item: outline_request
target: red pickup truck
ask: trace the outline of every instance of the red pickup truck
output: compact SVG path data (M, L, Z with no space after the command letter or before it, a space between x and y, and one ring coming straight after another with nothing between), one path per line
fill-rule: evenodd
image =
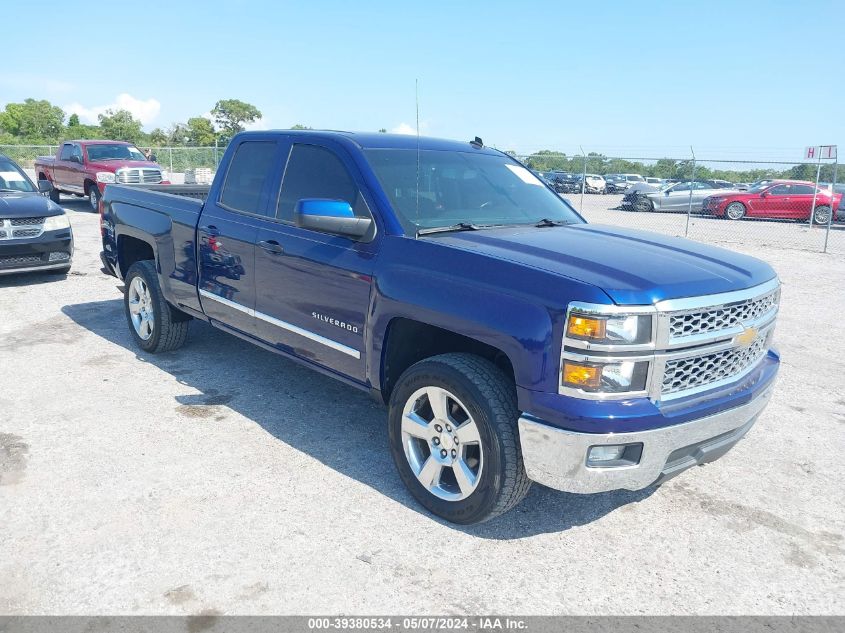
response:
M49 180L52 184L51 199L58 204L60 192L88 197L92 207L96 212L105 186L110 183L131 184L169 184L160 165L147 159L139 149L129 142L103 140L76 140L64 142L58 149L55 157L38 157L34 164L38 180Z

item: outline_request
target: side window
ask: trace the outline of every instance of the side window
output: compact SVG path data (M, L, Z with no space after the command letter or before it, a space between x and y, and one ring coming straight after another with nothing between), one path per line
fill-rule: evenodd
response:
M789 195L790 191L790 185L781 185L773 187L769 190L769 194L775 196L782 196Z
M73 146L72 144L64 144L59 157L61 161L69 160L72 154Z
M277 205L276 218L286 222L293 222L295 204L301 199L310 198L342 200L349 202L357 217L370 217L369 210L352 177L339 158L331 151L325 148L313 145L295 144L292 149L285 172Z
M809 185L798 184L792 186L792 195L814 195L814 187Z
M74 144L71 151L72 156L75 156L79 158L81 163L82 161L82 151L81 146Z
M272 177L272 172L277 146L276 142L266 141L246 141L239 145L232 159L227 172L220 198L220 203L229 209L254 214L264 214L268 212L266 208L260 208L261 196L266 184Z
M685 183L680 183L674 186L671 190L673 193L678 192L686 192L690 191L691 183L687 182Z

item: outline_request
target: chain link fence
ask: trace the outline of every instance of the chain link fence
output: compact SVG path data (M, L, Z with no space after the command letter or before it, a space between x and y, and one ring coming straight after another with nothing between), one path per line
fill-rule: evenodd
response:
M176 146L172 147L150 147L156 160L168 174L172 182L179 184L184 182L184 174L189 171L203 168L207 168L214 172L219 164L225 149L224 147L195 147ZM55 156L58 149L58 145L0 145L0 154L4 154L11 158L26 170L33 171L35 159L42 156ZM141 146L139 149L146 150L148 146Z
M590 221L659 232L719 244L755 244L845 254L845 178L835 161L797 162L696 158L693 152L685 158L630 157L609 156L582 150L581 154L573 155L547 151L516 157L542 175ZM158 162L175 184L185 182L185 172L206 168L216 172L225 147L151 147ZM37 156L55 156L58 145L0 146L0 151L31 172ZM789 179L790 183L770 183L780 179Z
M516 157L541 175L589 221L652 231L718 244L755 244L841 254L845 253L845 188L836 161L797 162L720 159L633 157L612 157L587 152L573 156L545 152Z

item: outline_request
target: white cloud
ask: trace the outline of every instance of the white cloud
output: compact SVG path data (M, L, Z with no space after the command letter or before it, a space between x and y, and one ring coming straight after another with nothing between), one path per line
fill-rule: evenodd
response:
M395 134L416 135L417 133L416 128L406 123L403 122L391 129L390 132Z
M247 130L260 131L271 129L268 119L264 118L260 118L253 122L244 124L244 128Z
M109 110L127 110L144 125L152 123L160 112L161 106L159 101L152 98L144 100L139 99L127 93L120 93L112 103L105 105L86 107L78 103L74 103L64 106L64 110L69 114L77 114L83 122L94 124L98 123L98 115L103 114Z

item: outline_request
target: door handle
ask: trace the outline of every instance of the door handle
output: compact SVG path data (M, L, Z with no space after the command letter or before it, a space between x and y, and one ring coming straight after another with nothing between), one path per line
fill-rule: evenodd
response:
M283 247L277 242L274 240L270 240L268 241L259 241L258 244L259 247L268 252L274 254L282 254L284 251Z
M200 227L200 230L206 233L211 236L219 236L219 231L217 227L213 225L207 225L209 226Z

